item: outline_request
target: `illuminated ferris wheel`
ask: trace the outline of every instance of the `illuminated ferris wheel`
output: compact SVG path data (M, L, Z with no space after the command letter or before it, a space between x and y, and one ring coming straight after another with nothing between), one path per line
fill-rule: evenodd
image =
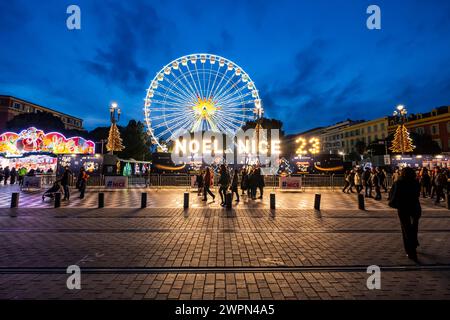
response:
M258 91L250 77L243 69L233 62L220 56L209 54L191 54L174 60L162 68L151 82L146 94L144 110L146 124L153 143L166 152L168 142L187 132L212 131L233 135L249 120L255 120L262 116L263 110Z

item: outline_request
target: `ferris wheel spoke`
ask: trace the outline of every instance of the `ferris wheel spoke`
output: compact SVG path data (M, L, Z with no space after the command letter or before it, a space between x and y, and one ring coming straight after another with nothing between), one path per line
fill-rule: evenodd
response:
M177 117L181 116L186 115L186 112L182 111L178 112L175 112L167 114L160 115L152 117L152 121L157 120L162 120L168 118L174 117L177 116Z
M166 105L173 106L177 107L186 108L190 106L193 106L193 104L190 105L186 103L186 104L170 101L156 100L152 100L152 102L161 105Z
M219 74L225 76L225 73L221 73L220 70L220 65L218 62L217 66L218 66L216 71L215 69L216 76L215 74L213 85L212 83L211 90L209 92L208 97L212 97L215 90L214 86L216 85L217 79L219 76ZM223 77L221 77L221 80L218 85L219 86L223 79Z
M198 94L197 96L196 91L188 79L185 74L185 72L183 72L181 67L179 67L178 70L183 79L180 79L180 82L185 89L186 87L186 89L193 98L195 100L199 99L198 98ZM187 84L189 86L190 90L187 88L186 84L184 84L182 80L184 80Z
M210 68L208 74L208 79L207 88L205 94L205 96L208 100L210 98L209 95L209 91L211 83L211 76L213 72L213 66L210 62Z
M182 89L178 86L176 81L172 81L167 76L165 79L168 84L172 87L177 89L172 91L179 97L184 100L195 100L195 95L191 95L191 93L185 89L185 90ZM178 80L178 78L175 78L175 80ZM164 85L163 86L166 88Z
M219 82L214 90L211 95L213 97L215 97L217 92L221 86L222 82L223 84L224 79L230 80L231 79L227 77L227 75L228 70L225 66L225 72L221 73L221 78ZM225 84L226 86L226 83Z
M195 73L197 77L198 83L199 89L200 87L200 97L203 99L204 98L203 93L204 93L203 90L203 85L201 80L200 79L199 71L198 70L196 62L194 65L195 67Z
M174 134L178 131L179 133L179 129L182 128L186 130L186 131L190 131L184 126L189 123L192 119L187 118L182 120L178 123L172 127L171 126L167 126L167 128L159 134L162 136L166 136L165 135L170 132L171 134L169 140L173 138Z
M164 94L159 92L156 92L157 95L167 98L168 97L173 100L179 99L177 101L183 102L191 100L190 99L189 97L185 96L182 95L170 88L161 83L159 84L161 87L161 88L165 89L166 91ZM167 92L170 92L174 94L175 96L168 95ZM178 98L174 97L177 96Z
M232 97L235 94L239 94L240 92L238 87L237 87L241 79L239 78L236 82L232 81L234 82L230 85L228 87L226 90L223 90L216 95L216 99L220 99L225 96L226 96L231 93ZM234 91L231 90L235 89L234 90Z
M249 100L247 101L237 102L229 104L221 105L219 106L221 107L220 111L228 112L229 111L243 110L253 112L254 109L251 107L240 107L250 105L253 101L254 100Z
M217 103L227 103L236 101L247 97L252 95L252 93L251 91L244 94L241 90L244 88L240 88L237 92L233 92L221 97L217 99Z
M229 77L228 77L226 82L225 82L222 86L220 82L213 95L215 98L220 96L221 92L223 92L224 88L228 87L229 83L231 82L234 76L233 74ZM226 74L228 71L228 69L227 69L222 80L224 79ZM219 88L220 86L220 90Z
M192 82L196 90L197 97L201 97L201 93L197 86L196 81L193 76L192 72L189 67L189 62L186 66L189 74L191 76Z

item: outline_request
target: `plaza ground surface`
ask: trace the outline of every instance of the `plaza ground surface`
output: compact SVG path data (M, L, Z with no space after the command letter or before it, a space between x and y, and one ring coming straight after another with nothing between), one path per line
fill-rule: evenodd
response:
M204 203L194 192L190 192L190 209L182 210L184 189L160 190L143 190L105 192L105 208L97 209L97 192L89 189L86 199L78 200L75 192L70 202L63 202L61 208L53 209L51 202L42 202L40 193L21 193L19 208L9 209L11 193L16 187L0 187L0 298L13 299L35 298L100 299L450 299L450 212L443 204L436 206L428 199L423 200L423 214L420 224L419 265L411 261L404 254L399 224L396 212L388 207L385 200L378 202L372 199L366 201L366 211L357 210L357 196L329 190L307 190L303 193L276 191L277 210L269 210L269 188L263 200L252 201L245 198L229 212L221 208L217 201ZM381 290L370 290L366 288L367 268L371 265L381 266ZM74 264L81 266L81 290L68 290L66 268ZM312 209L316 191L322 194L321 211ZM140 194L144 191L148 192L148 209L140 209Z

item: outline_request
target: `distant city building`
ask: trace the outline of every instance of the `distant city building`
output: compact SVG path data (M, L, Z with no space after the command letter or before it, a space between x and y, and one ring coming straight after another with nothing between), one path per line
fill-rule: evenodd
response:
M437 142L443 152L450 152L450 106L443 106L434 109L430 112L424 113L411 114L407 116L405 124L409 131L419 134L427 134L431 135L432 139ZM389 123L388 130L389 134L394 133L398 125L397 121L399 120L394 117L389 117Z
M355 121L348 119L347 120L339 122L333 125L326 127L323 131L320 138L322 146L322 153L333 154L339 154L344 152L344 129L354 124L362 122L362 120L359 121Z
M367 146L371 143L378 140L384 140L388 135L388 117L385 117L376 119L357 123L348 126L343 129L343 145L344 151L347 155L353 151L356 151L355 147L358 141L362 141Z
M6 127L6 123L17 115L25 113L33 113L44 112L52 114L57 117L61 119L64 124L66 129L70 129L83 130L83 120L79 118L33 103L22 99L11 96L4 95L0 95L0 132L4 131Z

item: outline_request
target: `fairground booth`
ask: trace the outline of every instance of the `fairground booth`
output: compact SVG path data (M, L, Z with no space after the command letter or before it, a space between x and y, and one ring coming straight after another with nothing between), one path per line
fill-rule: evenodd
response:
M82 165L92 174L100 174L102 162L101 155L95 155L95 143L80 137L66 137L62 134L58 132L45 132L35 127L31 127L18 132L5 132L0 135L0 165L4 168L6 167L19 169L25 168L27 173L34 176L51 178L57 173L62 171L65 166L69 166L73 172L77 172Z

